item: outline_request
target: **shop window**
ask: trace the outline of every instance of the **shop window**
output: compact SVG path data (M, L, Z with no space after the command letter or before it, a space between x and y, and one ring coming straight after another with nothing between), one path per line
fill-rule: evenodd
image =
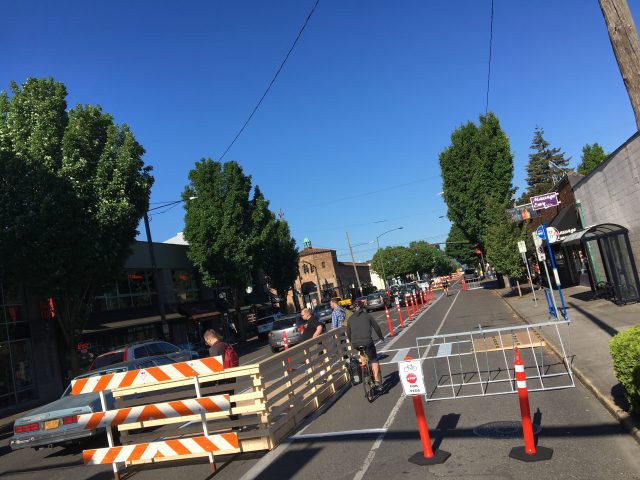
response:
M172 274L172 278L175 295L179 302L195 301L199 299L199 290L195 272L188 270L173 270Z
M322 261L321 264L321 266L324 270L326 267L326 262Z
M104 293L95 297L93 307L93 312L107 311L137 307L142 307L152 305L156 300L156 294L153 281L153 272L144 270L129 270L121 274L113 286L105 291Z

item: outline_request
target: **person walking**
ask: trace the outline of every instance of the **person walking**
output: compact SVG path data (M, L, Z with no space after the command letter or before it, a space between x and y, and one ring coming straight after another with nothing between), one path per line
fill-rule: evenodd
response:
M346 318L346 314L344 310L340 307L336 298L332 298L330 301L330 307L332 311L331 318L331 328L333 329L341 327Z
M214 329L209 329L204 332L203 337L204 342L209 348L209 357L217 357L219 356L223 358L223 368L232 368L239 365L237 354L231 345L223 341L223 335ZM235 377L217 381L219 385L233 385L237 382ZM233 396L235 390L233 386L229 389L220 393L232 395ZM230 415L230 420L235 421L239 419L239 415ZM235 402L230 402L230 411L237 407Z

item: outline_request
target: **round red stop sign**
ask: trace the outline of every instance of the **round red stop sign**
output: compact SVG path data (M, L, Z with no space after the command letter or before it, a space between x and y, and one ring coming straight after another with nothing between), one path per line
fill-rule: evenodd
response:
M406 378L408 382L412 384L416 383L417 379L417 376L413 373L409 373Z

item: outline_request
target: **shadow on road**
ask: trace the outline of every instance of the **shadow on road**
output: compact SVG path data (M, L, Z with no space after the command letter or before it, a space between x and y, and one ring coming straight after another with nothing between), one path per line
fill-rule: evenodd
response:
M318 447L306 447L303 449L297 449L288 451L281 455L256 477L259 480L271 480L269 479L279 480L291 478L306 466L322 449ZM339 441L344 441L344 438L340 438Z
M448 432L455 429L462 414L450 413L442 416L436 427L435 432L433 436L433 446L432 444L433 451L439 449L443 439L447 436Z

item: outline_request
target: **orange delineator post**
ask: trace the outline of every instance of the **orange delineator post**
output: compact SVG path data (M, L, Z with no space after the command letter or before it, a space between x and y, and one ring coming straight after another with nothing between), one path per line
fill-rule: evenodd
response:
M284 350L288 350L289 346L287 337L286 332L286 330L283 330L282 337L284 348ZM289 365L289 371L291 371L291 358L289 357L288 356L287 361Z
M514 447L511 451L509 457L516 459L529 462L544 460L549 460L553 454L553 450L545 447L536 447L532 424L526 379L525 367L517 347L514 347L515 362L514 360L515 377L522 420L522 428L525 446L523 447Z
M385 312L387 321L388 323L389 333L393 338L394 334L393 327L389 311L386 304L384 304Z
M408 296L405 296L405 305L407 316L407 320L408 322L412 320L411 309L410 311Z
M420 298L423 310L425 307L425 295L423 290L420 290Z
M411 294L409 297L411 304L411 309L414 317L416 317L418 312L417 311L417 310L413 295Z
M440 464L445 462L449 457L451 453L441 450L434 451L432 447L421 395L411 395L412 400L415 412L422 450L413 455L409 458L409 462L422 466ZM412 360L412 357L408 356L403 359L407 361Z
M399 303L399 301L397 305L399 320L401 328L404 328L404 320L402 315L402 311Z
M417 301L417 297L416 297L415 293L412 293L412 297L415 307L416 312L418 312L420 311L420 307Z

